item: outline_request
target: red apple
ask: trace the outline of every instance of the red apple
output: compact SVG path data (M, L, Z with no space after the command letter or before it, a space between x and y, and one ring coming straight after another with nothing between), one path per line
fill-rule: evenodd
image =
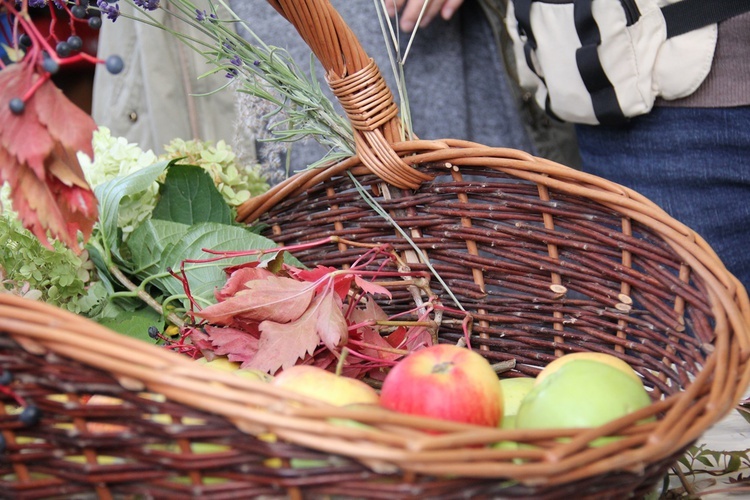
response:
M411 354L393 367L386 377L382 386L380 400L381 406L398 412L460 422L494 427L498 425L503 415L502 400L502 391L496 374L489 362L479 354L469 349L447 344L439 344L419 350Z

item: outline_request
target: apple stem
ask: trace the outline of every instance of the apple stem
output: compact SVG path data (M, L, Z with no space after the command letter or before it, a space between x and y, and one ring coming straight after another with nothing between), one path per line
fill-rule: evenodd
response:
M436 373L441 374L450 371L454 364L453 362L449 361L444 361L446 362L441 362L433 366L431 373Z
M336 377L337 376L341 376L343 369L344 363L349 353L349 349L347 347L343 347L339 356L335 372Z
M516 365L516 361L517 360L513 359L508 360L492 364L492 367L495 372L499 374L514 369Z

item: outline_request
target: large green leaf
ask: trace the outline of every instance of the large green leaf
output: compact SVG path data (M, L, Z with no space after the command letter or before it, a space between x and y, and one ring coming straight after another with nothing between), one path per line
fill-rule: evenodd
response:
M204 250L207 249L214 251L237 251L253 249L269 249L277 247L276 243L269 239L254 233L243 227L208 222L191 226L179 241L165 248L161 262L161 268L179 270L183 261L212 259L217 256ZM223 286L226 280L225 267L253 261L254 257L243 256L230 258L207 264L185 263L185 269L191 292L195 298L201 298L207 302L213 302L214 290ZM170 294L174 295L184 293L182 283L173 278L160 279L160 284ZM285 262L302 267L302 264L285 252ZM276 253L268 253L262 260L272 259Z
M147 306L134 311L124 311L114 318L103 319L99 321L102 325L115 331L151 343L155 342L148 336L148 330L152 325L161 331L164 327L164 320L157 312Z
M120 202L124 197L134 195L147 189L153 184L169 165L169 161L161 161L153 165L134 172L124 177L119 177L95 187L95 194L100 204L100 230L111 253L122 261L119 245L120 241L118 233L118 215Z
M191 227L189 225L165 220L151 219L144 222L134 230L127 241L132 257L134 273L142 279L148 276L166 271L162 267L162 259L165 249L169 248L181 240Z
M165 180L160 189L159 200L152 213L152 218L170 221L190 225L203 222L214 222L228 224L233 223L233 214L223 197L216 187L209 174L202 168L190 165L172 165L169 169Z

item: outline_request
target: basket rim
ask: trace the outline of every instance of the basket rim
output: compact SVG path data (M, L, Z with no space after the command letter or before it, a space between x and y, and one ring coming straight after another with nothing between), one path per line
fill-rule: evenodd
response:
M339 408L275 387L201 365L182 355L117 333L90 320L47 304L7 294L0 294L1 329L11 335L25 349L35 354L52 352L107 372L131 392L153 391L185 406L225 417L241 431L255 436L270 432L289 443L358 460L377 472L409 472L427 474L457 474L469 478L512 478L528 484L558 484L613 471L631 471L669 456L692 443L711 425L728 413L750 383L750 363L746 352L741 355L737 335L750 335L750 328L733 336L719 333L716 350L708 356L704 367L688 387L640 411L597 428L586 429L542 430L493 429L373 410ZM573 439L542 450L521 451L521 457L532 461L520 464L509 461L520 456L517 450L476 449L477 443L530 439L550 439L569 435ZM588 441L611 432L621 432L626 438L599 448L585 449ZM373 429L350 428L329 423L330 418L359 420ZM635 425L635 421L664 410L664 418L656 423ZM422 430L428 427L443 431L442 435L425 434ZM696 400L706 403L705 407L693 405Z

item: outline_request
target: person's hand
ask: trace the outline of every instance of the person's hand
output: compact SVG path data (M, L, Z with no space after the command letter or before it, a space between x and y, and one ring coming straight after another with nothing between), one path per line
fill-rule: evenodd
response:
M406 31L411 31L416 24L425 1L429 2L420 23L420 27L425 27L439 14L443 19L448 20L456 11L460 7L464 0L385 0L387 7L389 16L394 17L397 11L399 13L399 25L401 30Z

